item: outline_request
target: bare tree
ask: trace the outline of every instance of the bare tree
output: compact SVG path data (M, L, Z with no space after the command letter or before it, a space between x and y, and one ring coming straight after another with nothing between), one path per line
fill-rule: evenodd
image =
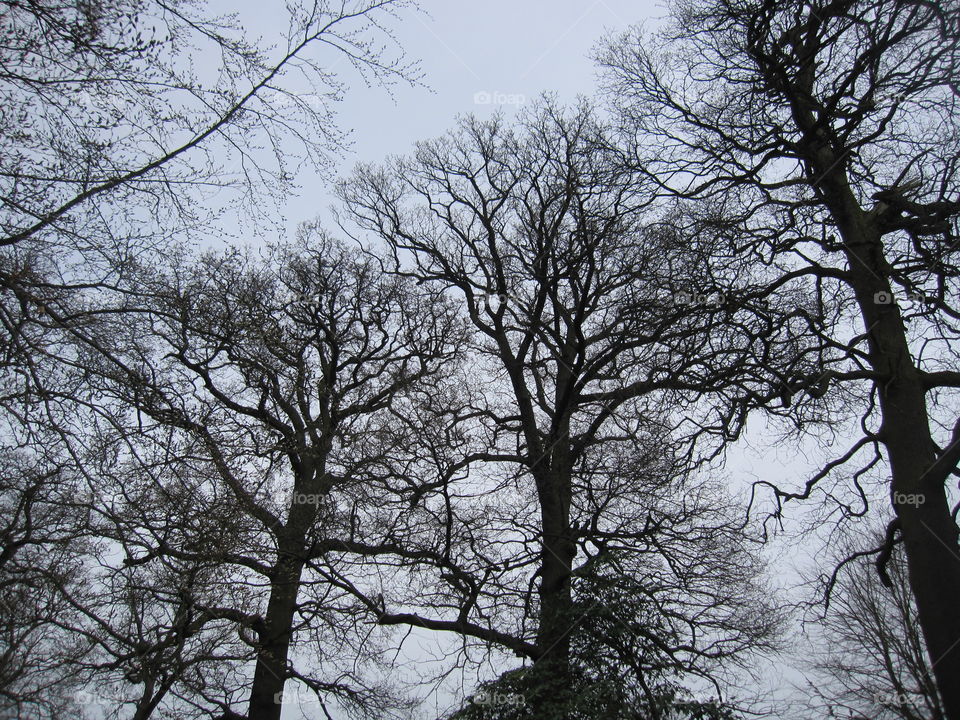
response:
M5 109L0 122L0 136L8 150L1 161L3 246L34 239L96 253L135 251L144 208L160 221L168 219L166 210L197 227L185 194L207 187L242 186L262 205L265 193L288 190L293 162L301 153L316 165L343 146L344 137L333 121L333 105L343 92L344 82L325 70L324 52L344 57L367 78L387 81L409 76L410 67L382 52L384 18L406 4L399 0L317 1L289 7L289 28L278 56L249 42L247 29L224 17L215 17L204 4L170 1L111 0L95 3L3 2L1 18L5 41L0 59L0 98ZM216 71L208 78L190 65L196 56L210 58ZM231 168L222 168L224 149L239 161ZM262 145L271 147L272 159L256 150Z
M874 567L861 555L847 565L837 580L828 609L809 629L816 653L805 662L815 676L808 686L812 714L822 718L826 711L832 717L876 718L880 720L944 720L945 715L930 666L910 589L902 548L897 547L888 563L889 587L882 583ZM869 550L883 540L881 532L866 541L844 543L838 550L838 562Z
M59 356L56 334L63 322L80 322L102 288L118 285L143 252L168 246L176 237L216 234L223 210L237 204L253 219L268 215L270 199L281 199L291 190L299 160L321 169L346 140L333 121L333 104L343 93L344 82L324 69L326 52L347 58L366 79L387 81L411 77L411 68L381 48L385 18L405 5L403 1L313 2L289 7L289 26L279 52L249 43L246 30L227 18L213 17L205 5L186 2L111 0L96 3L0 2L0 28L5 39L0 54L0 140L6 148L0 163L0 314L6 332L0 342L9 362L29 365L38 355ZM194 57L209 58L211 73L197 71ZM27 371L10 371L9 382L20 382Z
M0 307L12 351L19 355L43 353L42 348L30 349L34 324L51 326L50 312L58 309L60 322L73 316L68 303L89 303L99 286L117 285L140 254L184 236L215 235L224 210L235 205L252 220L269 216L269 202L282 199L293 187L297 166L304 162L321 171L346 141L334 122L333 107L344 91L344 81L325 70L328 52L344 58L366 79L386 82L413 76L411 67L389 57L382 45L385 18L405 5L403 0L324 1L289 6L289 25L279 52L249 43L247 29L226 18L213 17L203 4L175 1L110 0L96 3L2 2L0 24L5 39L0 57L0 139L6 149L0 161ZM211 73L197 71L194 57L209 58Z
M64 588L78 595L86 593L84 559L89 549L85 530L87 515L76 504L77 475L68 461L28 446L4 447L0 476L0 509L3 519L0 525L0 714L26 718L41 717L68 717L73 709L73 693L82 687L82 680L72 663L89 651L89 643L79 634L69 632L65 629L78 623L78 615L63 595Z
M109 510L103 486L119 469L83 450L93 441L78 418L108 417L86 384L97 352L115 350L121 334L102 342L90 328L112 313L101 305L154 250L170 248L178 237L216 236L225 210L241 212L256 223L270 218L270 207L293 189L297 171L303 164L323 172L348 139L335 123L335 107L347 84L327 69L331 55L345 60L366 81L387 83L414 79L416 69L390 48L389 22L407 4L401 0L297 3L286 6L288 26L278 45L251 43L248 29L230 17L216 16L206 3L127 0L69 3L0 1L0 140L5 148L0 161L0 362L3 446L17 450L20 466L40 468L24 476L12 475L3 488L4 507L11 509L10 546L4 597L25 615L11 615L10 662L58 670L60 680L44 689L47 701L66 688L66 665L52 662L51 648L59 647L75 672L98 685L112 672L142 678L135 666L168 659L174 665L152 680L159 694L136 702L140 718L173 678L183 681L191 660L175 659L177 602L160 580L197 572L199 593L209 569L184 562L164 568L101 568L85 551L119 539L117 523L100 523L94 530L71 519ZM100 584L108 601L100 605L74 576L68 584L56 574L69 569ZM219 620L204 617L205 632L187 643L201 658ZM38 572L52 562L43 587L50 592L40 604L38 577L11 569L36 562ZM63 492L76 489L77 476L88 491L86 507ZM17 640L21 621L34 623L34 643ZM149 612L170 615L152 627L136 618ZM204 671L210 673L217 657L207 658ZM93 468L109 470L100 479ZM67 652L75 644L86 651Z
M318 703L339 702L371 716L399 711L400 705L363 676L367 609L323 576L344 563L343 554L375 555L388 543L389 519L376 520L383 456L417 447L416 428L429 420L431 393L442 394L444 374L456 366L460 332L455 317L443 299L416 292L409 282L381 275L374 261L356 255L312 227L305 227L297 244L275 248L263 263L237 252L174 263L170 269L145 270L123 314L84 331L82 363L89 369L94 446L103 463L83 463L112 502L95 501L100 534L123 547L123 565L151 572L157 579L123 584L120 588L167 596L150 654L137 659L136 682L158 684L175 660L178 592L190 613L186 636L227 623L236 647L216 662L232 661L231 685L201 687L191 699L189 682L173 689L204 711L236 715L235 704L246 693L249 719L280 718L287 679L305 686ZM173 581L177 573L197 576L194 588ZM253 661L252 679L242 671L246 661Z
M804 339L791 363L778 366L762 357L746 366L738 389L744 409L761 406L808 429L849 420L861 437L798 491L770 482L777 504L823 494L834 499L840 515L850 518L867 513L869 496L860 483L872 468L889 467L888 492L895 514L883 546L875 549L881 571L895 541L903 541L920 622L947 717L960 719L960 618L955 610L960 591L958 532L946 485L960 457L953 390L957 388L955 310L958 195L958 88L960 9L955 2L717 0L705 3L677 2L669 28L655 38L636 31L610 41L602 52L613 103L635 145L635 167L677 202L676 225L731 273L730 284L741 303L765 301L772 308L796 308L808 325L795 337L772 325L765 347ZM743 415L732 416L727 435L739 434ZM853 467L845 492L837 475Z
M393 272L460 298L474 330L469 346L484 390L471 396L471 411L458 420L466 441L459 460L444 458L436 473L451 479L433 505L446 531L437 537L444 586L425 604L413 593L393 592L379 621L458 633L463 639L509 650L533 662L526 697L533 713L574 712L564 701L580 691L572 653L573 633L590 609L575 596L576 579L619 552L625 577L633 577L671 630L656 638L664 657L686 673L710 677L717 664L768 645L773 623L756 585L759 569L717 489L689 475L687 457L672 444L671 428L704 385L698 369L711 360L735 364L743 349L710 336L711 316L723 313L722 300L690 306L676 301L685 278L696 278L696 262L668 234L646 224L647 196L586 106L567 113L548 102L534 108L514 127L499 119L483 122L470 118L442 139L421 143L415 156L384 167L363 167L341 187L351 217L393 251Z

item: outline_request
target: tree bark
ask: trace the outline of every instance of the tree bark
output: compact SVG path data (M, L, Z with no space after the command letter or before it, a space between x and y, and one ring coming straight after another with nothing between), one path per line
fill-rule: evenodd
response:
M539 591L541 609L537 640L537 645L540 651L540 662L548 662L557 668L558 672L569 663L571 626L575 623L570 577L576 547L570 535L569 518L569 501L565 501L561 474L551 470L543 481L538 482L543 533L541 556L541 581Z
M264 630L261 634L256 666L251 690L248 720L279 720L282 709L282 695L287 675L287 662L292 633L293 620L296 609L301 576L304 565L302 558L302 546L297 547L292 543L286 543L287 547L282 549L274 568Z
M287 677L287 657L290 651L290 642L300 586L300 576L303 571L302 546L282 549L274 569L267 612L257 654L257 665L253 675L253 685L250 691L250 703L249 720L280 720L280 714L283 709L283 687Z
M942 474L928 473L936 460L936 448L930 429L925 390L910 351L904 322L897 302L879 302L893 297L881 234L870 215L861 209L842 171L824 178L824 197L845 242L851 280L868 335L871 366L880 378L877 387L882 418L881 437L891 466L891 501L899 522L907 556L910 583L917 605L919 618L938 687L949 719L960 720L960 551L957 526L952 517Z
M555 712L556 706L565 707L573 688L571 673L571 635L579 620L575 615L571 581L571 574L576 547L570 524L570 510L572 495L572 471L569 460L569 420L562 420L551 435L552 442L543 459L547 467L534 469L542 522L541 579L539 590L540 612L536 646L540 654L537 663L539 674L537 691L528 700L535 712L547 715Z

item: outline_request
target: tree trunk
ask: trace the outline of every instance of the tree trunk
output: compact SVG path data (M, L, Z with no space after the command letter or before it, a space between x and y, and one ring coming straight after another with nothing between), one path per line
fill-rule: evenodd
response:
M296 609L301 576L304 565L302 558L302 545L282 547L274 570L264 630L261 635L249 706L248 720L279 720L282 709L282 696L287 674L287 664L293 620Z
M901 527L908 562L909 578L937 685L949 719L960 720L960 550L957 526L952 517L942 478L927 474L936 459L936 450L930 429L925 390L909 349L904 322L896 302L877 302L892 297L882 239L869 215L862 211L843 176L824 179L827 201L845 242L850 274L869 339L871 365L880 377L877 382L882 420L881 436L888 455L892 474L891 500Z
M536 712L557 706L562 706L568 701L567 694L572 691L570 673L571 632L575 629L578 619L574 613L571 583L571 571L576 549L570 526L570 473L551 469L536 479L540 504L542 528L542 543L540 567L541 580L539 590L540 610L537 644L540 655L537 661L539 687L535 697L528 699Z
M951 515L943 480L926 474L936 459L934 442L931 436L924 389L910 355L899 309L892 305L876 305L873 313L863 312L878 346L874 369L880 371L882 380L878 387L882 417L882 435L892 472L891 497L905 545L910 581L933 670L948 716L953 720L960 720L960 562L957 527Z
M330 431L324 434L326 444L314 449L312 457L301 458L299 473L295 480L287 522L277 532L278 553L271 577L271 592L260 640L247 720L279 720L282 710L284 688L287 677L287 664L292 635L292 630L305 560L308 533L316 521L319 510L317 499L329 492L330 486L325 470L325 458L330 449Z
M542 508L543 536L541 555L541 581L539 591L541 609L537 643L542 658L568 658L570 645L569 634L574 619L572 615L572 596L570 578L573 556L573 546L567 521L557 507L558 503L551 503Z

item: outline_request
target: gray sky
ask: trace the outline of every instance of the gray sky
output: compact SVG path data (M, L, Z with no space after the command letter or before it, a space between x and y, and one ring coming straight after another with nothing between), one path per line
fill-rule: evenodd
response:
M592 95L596 86L596 68L589 55L606 31L624 30L632 23L653 21L667 14L662 0L487 0L478 3L465 0L421 0L421 12L406 10L394 28L398 42L412 60L419 60L425 86L395 85L392 96L381 87L366 88L342 58L330 67L350 84L339 110L339 127L352 131L353 150L337 167L338 174L346 174L357 161L379 161L390 155L410 153L415 142L440 135L453 126L458 115L473 113L483 118L499 109L509 114L544 92L556 93L562 102L572 102L580 95ZM299 197L291 198L285 212L289 229L324 212L330 201L328 184L314 174L304 173L300 179L302 189ZM282 19L283 13L264 13L264 1L246 0L237 8L248 27L257 27L268 39L284 29L270 24Z
M578 94L591 94L595 88L596 69L590 58L591 50L606 31L626 29L629 24L665 13L659 2L627 0L489 0L482 2L423 0L423 14L409 13L397 36L412 56L420 58L430 92L421 88L401 88L394 103L380 91L357 93L343 104L344 127L355 128L358 156L370 160L408 149L414 141L442 133L460 113L488 114L501 105L508 111L517 106L512 101L531 99L545 91L557 93L563 101L573 101Z

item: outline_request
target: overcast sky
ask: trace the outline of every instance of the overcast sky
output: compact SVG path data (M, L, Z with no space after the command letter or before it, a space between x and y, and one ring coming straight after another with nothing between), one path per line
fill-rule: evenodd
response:
M349 86L339 109L339 127L352 131L353 152L337 165L338 174L346 174L357 161L380 161L387 156L410 153L415 142L441 135L453 126L458 115L473 113L482 117L500 110L509 113L545 92L555 93L562 102L574 102L578 95L593 95L598 75L590 53L606 32L623 30L635 22L653 23L667 13L660 0L487 0L478 3L465 0L421 0L421 11L404 10L394 28L398 42L410 60L419 60L423 86L396 85L392 94L379 87L368 88L351 71L348 62L337 54L331 67ZM289 229L303 221L323 214L330 201L328 182L308 173L301 176L301 196L290 199L286 211ZM245 0L238 8L245 25L259 30L265 39L275 37L282 31L282 13L264 12L264 1Z
M498 106L510 111L525 98L529 100L544 92L556 92L563 101L573 101L578 94L592 94L596 83L596 69L590 57L593 48L606 31L626 29L630 24L665 14L659 2L628 0L493 0L471 3L465 0L423 0L423 14L408 13L397 35L412 57L421 59L425 82L431 89L405 88L398 91L395 104L381 91L358 93L343 103L343 126L355 129L359 157L372 160L389 153L406 151L414 141L443 133L453 122L456 115L463 113L491 114Z

